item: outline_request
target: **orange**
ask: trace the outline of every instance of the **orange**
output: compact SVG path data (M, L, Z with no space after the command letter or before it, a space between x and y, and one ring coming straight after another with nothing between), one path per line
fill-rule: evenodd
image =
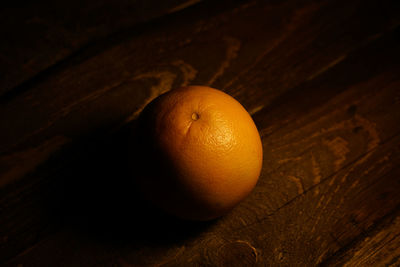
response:
M210 220L227 213L249 194L256 184L262 167L262 145L258 131L251 117L242 105L232 97L220 90L201 86L189 86L167 92L154 100L145 108L140 117L141 127L144 134L141 141L144 145L147 151L143 157L147 163L146 175L140 180L141 189L145 196L158 206L167 212L183 219L200 220Z

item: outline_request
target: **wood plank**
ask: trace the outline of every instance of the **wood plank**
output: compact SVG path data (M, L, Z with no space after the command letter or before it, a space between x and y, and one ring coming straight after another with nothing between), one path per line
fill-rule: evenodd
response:
M43 71L51 74L65 58L72 57L81 49L86 49L94 43L101 41L107 38L117 38L123 31L134 31L144 23L159 17L176 12L197 3L201 0L140 1L120 1L59 1L55 2L51 1L30 2L22 4L5 1L0 11L0 35L3 40L0 44L0 96L13 90L22 91L34 81L28 81ZM43 77L39 76L36 80Z
M150 245L137 236L137 231L122 231L123 238L117 233L112 239L122 243L122 249L112 250L108 253L103 253L104 247L100 247L94 255L100 254L105 257L97 260L133 264L154 264L159 263L175 265L223 263L232 261L235 255L225 255L232 250L244 250L244 261L255 261L260 264L294 264L291 259L301 260L303 264L315 264L322 261L369 229L386 214L395 210L400 203L399 194L398 176L400 119L398 109L399 78L397 69L382 70L379 66L396 60L393 33L377 41L353 57L349 57L318 80L310 81L302 95L288 93L280 99L287 111L279 114L279 109L262 110L254 116L263 133L267 133L263 138L265 153L265 167L260 182L251 196L230 214L204 229L192 238L187 238L188 233L180 229L168 228L171 235L156 231L156 237L150 238L155 226L134 228L144 232ZM90 247L90 241L61 232L39 244L36 248L11 262L33 262L35 255L44 255L64 242L76 246ZM371 76L362 83L348 76L336 84L331 81L348 66L353 67L357 61ZM365 56L384 44L393 44L385 51L393 57L378 56L368 64ZM48 260L60 262L71 262L70 251ZM269 132L271 114L276 115L277 125ZM303 185L299 186L297 182L288 177L297 175L302 179ZM331 95L327 100L323 90L328 84ZM314 97L314 104L303 110L310 102L309 95ZM191 225L186 225L185 229L190 233ZM341 86L348 88L343 93ZM165 249L163 242L170 244ZM365 64L359 61L364 58Z
M399 187L398 151L399 137L387 143L386 148L378 149L375 156L379 158L387 156L391 158L388 163L378 162L374 157L364 162L362 158L327 181L313 188L300 197L295 199L292 203L281 208L274 213L255 224L237 231L235 236L226 235L227 241L241 240L246 241L260 253L259 259L260 265L316 265L334 253L339 249L344 247L359 235L366 232L386 214L399 209ZM367 168L372 172L367 175L360 175ZM398 145L396 149L389 151L387 149L391 150L394 145ZM390 162L394 156L398 159ZM341 182L344 177L349 180ZM388 198L382 200L382 195ZM215 247L209 249L216 251Z
M396 266L400 265L400 217L389 216L382 223L383 225L378 227L378 228L367 235L363 235L361 239L356 245L330 259L323 265L330 266Z
M91 264L121 259L119 263L166 263L211 262L216 259L212 248L223 246L224 255L232 250L246 250L245 262L260 261L259 251L271 251L263 245L255 248L257 253L246 242L247 233L237 237L240 242L228 238L231 232L248 225L255 237L268 225L260 223L302 196L310 190L323 192L319 185L361 158L374 159L368 156L398 132L399 119L397 111L398 66L399 58L397 32L391 30L398 22L389 7L387 20L375 17L370 6L386 10L373 2L368 8L358 2L351 2L346 13L333 10L340 4L328 2L323 5L300 1L269 4L258 2L225 12L206 20L201 19L181 26L176 22L104 51L77 64L50 76L17 98L7 101L1 108L5 131L1 133L2 171L1 205L3 214L0 221L3 239L1 256L6 260L32 244L39 244L11 262L34 262L33 255L41 255L43 263L47 254L56 255L51 259L65 264L78 262L83 259L66 248L64 252L57 251L64 241L88 252ZM100 137L134 119L144 104L163 91L189 82L213 84L234 95L251 110L262 133L266 153L262 178L253 195L230 215L217 222L190 243L175 241L176 237L167 237L168 249L159 244L158 250L152 245L144 246L140 239L134 248L124 246L124 253L110 249L110 254L102 244L92 248L93 240L67 234L52 224L55 216L43 202L50 200L44 197L63 177L81 179L86 175L75 175L80 166L90 162L91 167L102 165L87 159L105 151L122 151L95 148L98 142L87 142L92 138ZM331 255L341 246L329 239L327 254L314 253L303 261L311 262ZM360 232L339 234L344 245ZM317 194L315 198L307 198L307 203L317 203L322 195ZM177 236L186 239L188 234L175 229ZM288 215L281 215L275 222L288 221ZM293 246L285 249L295 254L299 248ZM161 47L154 55L146 46L150 43L150 49ZM290 240L290 236L281 235L279 240ZM83 187L83 193L93 180L89 180ZM76 163L73 159L76 155L83 161ZM92 169L87 167L84 173L89 176ZM389 198L396 204L396 199L391 192ZM182 256L183 250L194 258ZM364 29L360 21L371 26ZM242 67L244 73L235 78ZM14 113L12 122L6 117ZM390 212L392 205L381 212ZM227 35L225 39L219 39L222 33ZM289 48L292 43L299 43L293 48ZM72 149L65 144L76 144ZM68 207L75 208L78 201ZM141 229L147 234L150 228ZM247 31L251 27L255 28L254 32ZM137 240L134 230L132 239ZM265 12L272 15L266 19ZM316 36L312 41L306 37ZM383 214L374 214L377 219ZM77 185L75 179L70 185ZM115 58L124 59L122 63ZM387 31L391 32L381 37Z
M367 42L383 32L391 29L398 21L390 17L383 21L379 20L358 38L356 34L360 31L359 19L372 20L370 10L356 2L348 5L349 11L344 13L327 12L333 9L337 2L322 7L313 3L294 3L290 2L275 5L261 3L254 5L245 5L235 11L227 11L208 20L200 20L178 27L177 21L148 34L116 46L93 58L88 59L72 68L68 68L38 84L35 88L6 103L0 107L0 122L4 130L0 133L0 149L3 165L1 169L7 170L0 183L5 184L19 179L29 172L33 170L63 145L85 135L92 134L95 129L116 127L124 121L129 121L139 112L143 105L162 92L188 83L199 84L207 84L210 80L219 89L231 84L225 91L235 96L253 113L258 110L289 89L302 83L308 76L303 73L298 73L287 64L288 69L284 70L279 69L280 64L273 64L265 53L278 56L283 63L288 50L279 48L269 50L272 43L294 43L295 39L306 40L300 47L291 52L295 57L309 50L332 56L331 58L309 57L311 61L301 70L315 76L325 64L338 63L336 59L352 49L355 43ZM264 67L266 63L281 73L292 73L293 78L289 79L274 88L268 87L266 83L276 78L265 75ZM237 87L231 82L245 65L251 67L253 63L260 63L259 70L248 69L253 74L259 73L260 77L249 80ZM328 27L334 18L349 28L339 27L332 28L330 33L316 39L312 43L304 34L304 29L315 29L310 34L318 34L321 28ZM263 76L264 89L252 87L251 80L260 80ZM225 71L223 76L215 76L227 63L230 67L229 72ZM235 52L237 48L236 39L248 45L241 45L240 53ZM298 58L289 57L286 61L297 66ZM160 47L159 51L148 50L149 44ZM328 19L320 21L320 12L327 13L323 17ZM204 40L215 45L204 47ZM263 12L267 12L272 15L266 20ZM252 42L244 41L256 39L257 48ZM343 39L339 42L334 41L339 35ZM237 90L247 92L243 95L238 95ZM259 59L248 52L259 54ZM252 28L255 32L248 32L246 28ZM217 79L224 79L225 83L219 83ZM358 16L354 16L354 12L362 12ZM20 169L22 159L24 168ZM251 88L246 91L239 88ZM8 114L13 114L11 121ZM81 113L87 114L83 119ZM220 35L227 37L221 40ZM212 59L205 62L204 58ZM243 62L248 59L255 61Z
M89 240L75 233L62 232L46 240L9 263L11 267L18 263L26 264L40 259L41 263L53 264L54 262L72 264L80 261L79 253L71 259L73 253L68 247L76 251L85 251L86 261L106 263L116 262L122 265L146 265L159 264L169 266L184 266L188 264L222 266L226 263L233 262L238 266L250 261L261 265L313 265L319 263L350 243L360 235L366 235L387 213L398 211L400 207L399 191L400 187L398 177L400 173L400 137L397 135L322 182L284 206L250 224L234 229L227 227L222 220L210 226L196 236L179 241L174 234L182 234L182 229L170 229L172 239L141 244L133 238L129 241L113 243L102 243L95 240ZM243 205L229 215L231 219L241 215ZM132 232L124 231L122 232L129 237ZM235 254L228 253L233 250L238 252ZM47 257L49 251L54 257ZM239 257L244 261L235 262ZM155 231L152 226L147 231ZM146 231L145 227L139 231Z

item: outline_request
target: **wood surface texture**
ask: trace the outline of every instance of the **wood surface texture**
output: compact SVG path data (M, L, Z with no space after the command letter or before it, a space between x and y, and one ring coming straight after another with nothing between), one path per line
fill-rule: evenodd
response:
M12 3L0 9L0 166L0 264L6 266L360 266L400 266L400 1L325 0L241 1L118 0L114 1L71 1ZM211 222L185 222L169 217L142 200L131 182L136 178L135 164L140 155L135 146L136 119L145 105L163 92L189 84L210 86L221 89L236 98L251 114L260 132L264 150L263 167L259 182L250 196L226 216Z

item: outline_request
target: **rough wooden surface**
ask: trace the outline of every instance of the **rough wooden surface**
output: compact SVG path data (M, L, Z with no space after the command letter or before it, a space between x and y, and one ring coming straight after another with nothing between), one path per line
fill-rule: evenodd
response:
M2 78L0 84L0 252L0 260L7 266L152 266L302 266L319 265L378 266L399 265L400 205L400 8L396 1L288 1L222 1L168 1L162 6L149 6L139 19L133 18L127 5L136 10L142 1L131 4L116 0L114 7L126 7L126 10L109 8L105 2L96 7L88 4L79 12L101 14L106 7L110 17L119 18L113 23L98 23L99 17L83 20L83 30L76 29L80 24L72 21L78 14L57 18L64 31L49 27L28 33L23 31L5 39L0 46ZM187 84L203 84L222 89L240 101L251 113L260 131L264 148L264 164L259 183L251 195L227 216L209 223L193 223L178 221L163 214L141 200L131 183L135 176L135 146L134 142L135 120L145 105L162 92ZM64 9L37 5L37 17L28 12L30 7L1 11L1 20L16 24L10 33L25 23L12 16L48 22ZM77 10L75 3L69 3L70 10ZM30 71L22 64L28 58ZM171 15L151 20L167 12ZM23 44L28 41L34 42L30 47ZM61 45L54 45L54 40L60 40Z
M38 2L32 1L25 3L7 1L0 10L0 34L3 40L0 44L0 95L15 90L23 91L52 73L63 67L63 59L72 58L86 50L92 50L91 46L97 42L106 40L110 42L117 40L126 32L132 32L141 28L144 23L169 14L174 13L201 1L202 0L177 0L159 1L155 0L143 1L139 0L129 1L125 0L113 1L55 1L42 0Z

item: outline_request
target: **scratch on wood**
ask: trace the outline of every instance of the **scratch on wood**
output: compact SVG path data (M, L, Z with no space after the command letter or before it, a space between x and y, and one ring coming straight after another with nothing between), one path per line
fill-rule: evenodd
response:
M261 138L263 138L268 135L272 133L274 128L273 126L269 126L265 128L260 130L260 134Z
M312 228L311 231L311 233L314 233L316 229L316 223L315 223ZM319 221L319 218L318 219Z
M4 165L8 165L9 167L7 172L2 174L0 181L0 188L10 183L19 179L39 166L43 162L50 157L51 154L69 141L69 139L63 136L56 136L37 146L23 151L17 152L13 154L4 156L0 158L0 161L4 168Z
M257 1L247 1L241 5L240 6L233 9L232 14L236 14L244 10L249 8L250 7L255 6L257 3Z
M330 69L344 60L347 56L348 55L342 55L340 56L329 63L325 66L323 67L315 73L308 77L307 80L308 81L312 80L313 79L323 73Z
M174 13L178 11L182 10L188 7L197 3L201 2L203 0L190 0L186 2L185 2L174 7L168 10L167 13Z
M390 160L389 155L386 155L370 166L362 173L365 175L366 175L371 172L371 170L375 169L377 165L382 164L384 162Z
M253 116L253 115L264 108L264 105L261 105L257 106L249 111L249 114Z
M324 139L323 144L327 145L328 147L333 153L337 158L334 162L335 170L336 171L340 169L341 165L345 162L346 158L346 156L350 151L348 148L348 142L341 137L337 137L332 140L325 140Z
M325 197L325 195L322 195L317 205L317 209L318 208L321 206L322 202Z
M304 187L301 179L291 175L289 175L288 178L295 183L295 184L297 188L298 194L303 194L304 192Z
M326 255L329 251L330 250L325 250L325 251L321 253L321 255L317 258L316 263L317 264L323 263L322 262Z
M339 190L340 189L340 185L337 185L337 186L334 191L334 193L337 193Z
M355 180L350 187L350 189L352 189L356 187L359 183L359 180Z
M291 157L293 158L288 158L280 160L278 160L278 164L284 164L291 161L298 161L302 159L302 157Z
M348 120L344 120L346 121L341 121L337 123L334 124L328 128L322 128L318 131L311 135L310 138L315 138L324 135L324 134L340 130L347 128L345 127L351 122ZM315 124L320 123L320 121L316 121ZM321 117L321 119L326 119L322 117Z
M223 61L217 71L213 76L208 82L207 85L212 85L216 80L218 78L223 75L225 71L230 65L232 60L236 58L239 50L241 46L241 42L237 39L230 37L227 36L223 38L227 45L226 56L225 60Z
M313 153L312 152L311 156L312 172L314 176L313 182L315 186L316 185L319 184L321 180L321 171L315 157ZM317 187L314 192L315 195L319 194L319 188Z
M332 199L332 195L331 197L330 195L326 202L326 205L328 205Z
M247 223L246 222L243 218L239 217L241 218L239 218L243 226L246 226Z

